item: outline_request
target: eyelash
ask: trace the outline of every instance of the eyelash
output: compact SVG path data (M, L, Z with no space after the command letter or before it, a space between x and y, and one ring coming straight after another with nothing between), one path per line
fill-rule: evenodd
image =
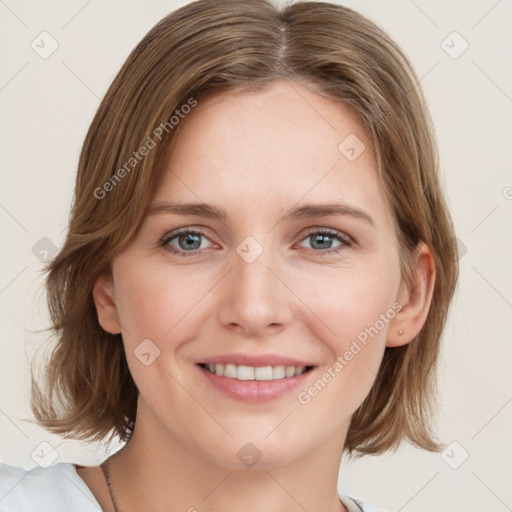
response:
M320 254L328 254L340 252L344 246L350 247L354 245L354 240L349 236L336 231L328 230L330 229L321 228L309 232L300 240L302 241L314 235L322 235L330 237L342 242L343 244L333 249L321 250L309 249ZM166 235L159 243L160 246L174 254L181 256L187 257L196 255L200 249L196 249L192 251L188 251L178 250L169 245L169 242L183 234L187 234L198 235L207 238L201 229L191 231L187 228Z

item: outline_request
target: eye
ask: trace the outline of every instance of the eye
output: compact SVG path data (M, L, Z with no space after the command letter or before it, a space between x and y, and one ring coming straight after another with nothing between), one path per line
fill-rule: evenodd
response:
M174 254L181 256L193 256L198 254L204 247L202 247L201 238L208 240L202 230L190 230L188 227L168 234L159 242L159 245ZM302 240L312 239L311 249L318 253L336 253L341 251L344 246L352 247L353 243L352 238L345 234L340 232L326 229L317 229L307 234ZM339 241L339 244L332 249L333 240Z
M316 252L327 253L340 252L343 248L344 245L349 247L353 245L353 241L351 237L340 232L328 230L329 229L319 229L312 231L302 240L312 239L312 249L320 249L320 251L314 251ZM333 239L341 243L333 249L332 247Z
M183 256L194 256L199 250L204 248L201 243L201 238L208 239L204 236L204 232L200 230L190 230L187 228L171 233L167 235L160 241L159 245L173 253ZM175 241L178 246L170 244Z

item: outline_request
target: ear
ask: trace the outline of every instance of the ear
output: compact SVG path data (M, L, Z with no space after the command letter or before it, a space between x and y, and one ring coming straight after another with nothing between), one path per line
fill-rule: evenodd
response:
M420 242L417 247L413 266L413 284L411 288L407 287L405 281L402 281L397 301L401 306L400 312L395 316L390 324L387 338L386 347L392 347L401 346L406 344L413 340L420 331L426 321L433 293L435 278L435 266L433 257L429 248L424 242Z
M121 326L118 315L114 292L114 285L111 272L106 272L97 279L93 288L93 297L95 304L99 322L104 330L112 334L117 334L121 332Z

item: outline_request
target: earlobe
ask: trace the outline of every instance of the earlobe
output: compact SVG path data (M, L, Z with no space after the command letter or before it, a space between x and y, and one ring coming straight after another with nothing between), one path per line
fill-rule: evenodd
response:
M121 326L119 322L118 314L114 296L114 285L111 273L104 273L96 281L93 288L93 297L98 317L98 320L103 329L109 333L113 334L117 334L121 332Z
M435 266L433 257L429 248L424 242L420 242L416 250L413 273L413 282L412 287L408 287L404 281L402 283L397 301L401 306L400 311L391 322L387 337L386 346L391 347L401 346L410 342L415 338L422 328L426 320L429 311L433 293L435 280Z

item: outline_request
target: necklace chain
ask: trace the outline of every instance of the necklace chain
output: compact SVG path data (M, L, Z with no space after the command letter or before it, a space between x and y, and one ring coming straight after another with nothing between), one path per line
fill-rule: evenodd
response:
M108 468L108 460L107 458L100 466L101 468L106 481L109 492L115 512L121 512L116 500L112 485ZM344 504L343 505L345 511L347 509L346 508Z
M100 466L101 468L106 481L109 492L115 512L121 512L116 500L112 485L110 478L108 467L108 460L107 458Z

